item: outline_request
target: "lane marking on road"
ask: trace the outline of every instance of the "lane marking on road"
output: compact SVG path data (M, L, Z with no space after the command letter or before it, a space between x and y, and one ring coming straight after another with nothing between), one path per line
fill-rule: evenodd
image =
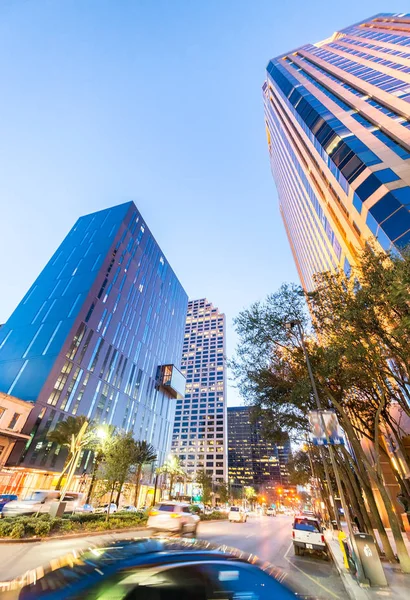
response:
M285 560L286 559L289 552L293 545L293 542L291 542L284 556Z
M340 600L340 597L319 582L313 577L309 575L304 571L296 565L285 555L286 556L284 558L288 561L291 566L295 568L303 574L314 583L330 594L330 595L339 600Z
M256 534L250 534L245 537L248 538L255 536L254 535Z

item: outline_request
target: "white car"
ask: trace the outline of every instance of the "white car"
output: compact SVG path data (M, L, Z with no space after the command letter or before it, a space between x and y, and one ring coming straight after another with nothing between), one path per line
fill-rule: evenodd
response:
M16 500L8 502L4 507L2 513L4 517L27 515L41 513L49 513L53 503L59 501L61 496L61 492L54 490L38 490L33 492L30 496L23 500ZM66 492L64 497L65 507L65 512L74 512L80 504L83 494L76 492Z
M292 536L295 554L304 556L305 551L319 551L327 554L327 548L321 525L316 517L304 516L303 515L295 517L293 525Z
M77 514L81 513L85 513L89 514L94 512L95 511L94 507L90 504L83 504L83 505L76 506L78 507L73 511Z
M231 506L228 514L228 518L230 522L246 522L247 520L247 515L243 508L236 506Z
M96 508L94 512L97 513L107 513L109 504L107 503ZM118 508L116 504L115 503L111 503L110 508L110 514L116 513L118 510Z
M277 515L276 510L274 508L270 507L268 509L267 507L266 514L267 516L271 516L276 517Z
M187 532L196 535L200 517L192 512L189 504L178 502L169 502L171 501L158 504L151 509L146 527L161 531L166 531L183 534Z
M119 511L123 511L133 513L143 513L143 509L139 509L133 505L122 505L124 506L120 507Z

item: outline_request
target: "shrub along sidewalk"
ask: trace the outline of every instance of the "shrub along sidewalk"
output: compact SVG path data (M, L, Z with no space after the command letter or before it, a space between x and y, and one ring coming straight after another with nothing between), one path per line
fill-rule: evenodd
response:
M214 511L214 512L207 514L201 514L200 517L201 521L222 520L227 520L228 516L226 513L222 513L218 511Z
M39 537L43 538L72 533L92 532L143 526L147 524L147 514L123 513L115 513L106 521L106 514L77 514L64 516L63 518L52 518L47 514L35 516L26 516L5 518L0 520L0 538L20 539L24 538Z
M67 515L62 518L51 518L49 514L43 514L36 516L7 517L0 520L0 538L21 539L53 537L68 534L83 533L114 530L145 526L147 522L149 511L140 514L116 512L106 521L106 514L81 514ZM228 515L218 512L200 515L201 521L226 520Z

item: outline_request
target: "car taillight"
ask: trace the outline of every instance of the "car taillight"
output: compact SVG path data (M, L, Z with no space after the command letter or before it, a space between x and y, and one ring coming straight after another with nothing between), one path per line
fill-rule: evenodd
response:
M325 538L323 534L321 536L322 543L325 543Z
M149 512L149 516L154 516L158 515L158 511L156 510L152 510Z
M292 532L292 536L294 539L295 535L295 533L293 530Z
M178 513L171 513L171 518L180 518L181 515Z

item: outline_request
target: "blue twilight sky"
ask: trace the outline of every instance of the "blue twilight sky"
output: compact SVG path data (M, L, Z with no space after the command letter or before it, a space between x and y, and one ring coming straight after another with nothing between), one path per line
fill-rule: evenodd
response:
M301 45L328 37L333 31L381 11L407 11L407 0L345 0L338 2L315 0L120 0L0 0L0 112L1 116L0 139L0 322L4 322L79 215L134 199L191 299L205 296L228 315L228 356L236 344L231 320L244 307L275 290L283 281L298 280L277 206L277 195L270 172L265 137L261 88L268 58ZM238 394L231 386L228 397L229 404L238 402Z

